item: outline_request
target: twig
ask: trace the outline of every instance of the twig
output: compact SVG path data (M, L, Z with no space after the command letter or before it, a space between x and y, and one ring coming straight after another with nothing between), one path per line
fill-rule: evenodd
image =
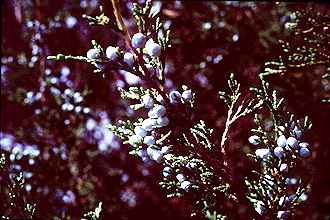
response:
M127 28L123 21L122 15L121 15L119 7L119 0L111 0L111 1L113 8L114 14L116 18L116 22L119 29L121 31L124 33L125 40L128 47L132 49L131 44L131 38Z
M142 53L133 48L131 44L131 37L127 28L123 21L122 14L121 16L119 5L119 0L111 0L111 1L113 8L114 14L116 18L116 22L119 29L120 30L122 31L127 45L134 53L137 58L144 73L148 73L148 70L144 64ZM164 88L162 84L159 80L159 79L154 77L150 77L150 79L146 81L153 81L155 78L157 82L156 85L159 89L159 91L164 97L165 95ZM141 78L145 79L149 79L146 76ZM156 84L153 82L152 82L152 84Z

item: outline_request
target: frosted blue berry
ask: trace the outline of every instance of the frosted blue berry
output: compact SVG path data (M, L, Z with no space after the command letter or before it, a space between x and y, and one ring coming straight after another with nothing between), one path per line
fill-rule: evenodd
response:
M190 101L192 98L193 97L192 92L191 90L186 90L182 92L182 98L186 101Z
M134 145L142 142L142 137L138 135L132 135L129 139L129 144Z
M170 147L166 146L163 146L161 149L162 154L166 154L170 151Z
M143 129L147 131L149 131L153 130L153 127L156 123L155 124L156 120L148 118L149 119L146 119L143 121L141 126L142 128Z
M146 40L145 34L144 36L142 33L137 33L133 35L132 40L132 46L135 48L143 48L145 46Z
M164 167L163 172L163 176L166 177L170 176L171 172L171 168L169 167Z
M107 46L106 53L107 58L111 60L111 61L115 61L117 60L119 56L119 52L118 48L110 46L108 48Z
M309 149L310 148L304 147L303 147L299 149L299 155L302 157L306 158L310 156L311 154L311 153Z
M147 149L147 153L149 157L153 160L157 162L160 162L162 158L162 152L161 154L160 150L155 149L151 147L148 147Z
M161 52L161 48L159 44L155 43L152 39L149 39L146 43L145 47L148 54L153 57L157 57L160 56Z
M254 144L252 145L256 145L260 144L260 137L256 135L252 135L254 136L250 136L248 139L249 143Z
M287 211L278 211L277 214L277 218L280 219L287 219L289 216L289 212Z
M293 137L289 137L286 142L286 145L294 149L297 148L298 144L298 143L297 139Z
M302 148L309 148L309 144L306 142L301 142L300 144L299 142L299 147Z
M255 152L256 156L262 159L266 159L270 154L270 150L267 148L260 148L262 149L257 149Z
M302 136L302 131L296 126L295 126L292 132L293 132L294 136L298 139L300 139Z
M104 64L96 63L95 65L97 69L103 70L105 67L105 65Z
M147 154L146 150L142 149L141 149L137 151L137 155L144 161L146 160L148 155Z
M158 118L164 116L166 112L166 108L162 105L156 105L155 107L148 112L148 117L153 118Z
M191 186L191 182L189 181L184 181L180 184L180 188L186 191L188 191L189 190Z
M177 103L181 102L181 95L178 91L174 90L176 91L171 91L169 95L170 103L174 104Z
M277 146L280 147L284 148L286 145L286 137L283 135L282 135L278 137L277 142Z
M180 173L176 175L176 179L180 182L182 182L186 179L184 175Z
M154 145L155 143L155 138L152 136L146 136L145 138L144 136L144 140L143 143L147 145Z
M147 135L147 131L141 127L140 126L136 126L138 127L135 127L134 131L136 135L139 135L141 137L145 137Z
M157 124L159 127L163 127L168 125L169 123L169 119L165 116L166 117L161 117L157 119Z
M74 202L76 197L75 198L75 194L71 191L67 191L63 197L62 198L63 202L67 204L73 203Z
M288 185L296 185L298 183L298 179L296 178L286 178L285 180L285 184Z
M124 58L123 58L125 63L129 66L132 67L134 63L134 57L132 53L127 52L124 54Z
M142 98L142 102L146 108L152 108L154 103L153 98L149 95L144 95Z
M284 163L280 165L280 172L284 172L284 173L288 172L288 165L285 163Z
M68 16L65 21L67 27L69 28L73 28L77 23L77 18L73 16Z
M284 149L281 147L276 147L274 150L274 152L275 156L277 156L280 160L283 156L284 158L285 152L284 154Z
M91 49L87 51L87 58L92 59L96 59L100 58L101 54L101 51L98 49Z

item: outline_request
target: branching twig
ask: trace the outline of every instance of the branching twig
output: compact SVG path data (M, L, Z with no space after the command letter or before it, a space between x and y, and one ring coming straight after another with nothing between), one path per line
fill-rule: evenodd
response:
M232 94L228 95L223 92L220 92L220 98L224 100L227 105L229 109L228 110L227 117L225 125L225 129L222 135L221 140L221 151L225 156L226 152L226 147L225 147L228 137L228 133L230 128L233 124L236 121L242 117L245 116L250 113L257 109L262 105L262 101L258 101L260 102L254 104L253 100L246 101L246 99L243 99L235 111L235 106L236 106L240 99L241 94L240 89L240 83L236 82L238 81L234 79L234 74L232 74L231 73L229 81L228 79L228 84L232 92Z

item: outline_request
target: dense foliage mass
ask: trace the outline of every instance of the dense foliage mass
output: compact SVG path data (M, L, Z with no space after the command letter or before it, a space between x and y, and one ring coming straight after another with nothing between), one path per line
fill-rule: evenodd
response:
M0 176L0 215L2 219L210 219L329 219L330 195L329 155L330 131L330 5L312 3L180 1L150 1L88 0L28 1L12 0L2 4Z

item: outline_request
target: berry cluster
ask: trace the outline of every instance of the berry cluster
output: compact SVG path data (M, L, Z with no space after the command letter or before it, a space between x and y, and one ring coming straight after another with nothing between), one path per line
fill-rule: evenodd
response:
M187 178L182 174L180 173L176 175L176 179L180 182L180 188L185 189L183 190L188 191L191 185L191 182L185 179Z
M173 191L177 191L179 194L178 190L182 190L188 192L193 186L197 187L196 183L200 181L197 176L193 177L191 174L196 172L196 174L200 172L205 168L205 164L201 160L195 159L190 158L185 156L176 156L173 154L167 154L165 157L165 162L167 165L163 168L163 172L164 182L161 183L162 186L168 189L172 188ZM200 170L194 170L198 168L198 166Z
M193 107L194 95L191 90L183 86L181 92L175 90L167 94L173 84L169 86L170 79L165 79L166 67L165 58L169 32L164 29L160 32L162 25L156 15L150 12L151 1L147 1L146 7L141 8L133 4L133 15L138 27L138 32L131 37L124 23L118 10L113 10L116 16L117 28L123 36L128 48L121 49L117 46L108 46L105 50L93 40L93 48L88 51L86 57L79 57L59 55L50 59L75 59L93 64L99 72L107 72L105 66L117 69L124 74L129 72L145 81L149 89L133 87L129 87L129 91L121 91L122 98L138 100L138 104L130 105L133 110L147 109L147 117L139 117L134 123L129 120L125 122L119 121L120 126L109 125L110 129L120 138L130 145L133 150L129 152L139 156L144 160L148 159L164 163L162 187L169 191L168 197L182 195L186 193L194 197L196 207L200 207L202 201L212 205L216 210L223 205L219 202L223 197L237 203L234 180L229 169L231 161L227 152L230 152L229 130L234 122L260 108L268 106L273 120L271 126L264 128L260 124L254 135L248 138L250 143L262 147L255 151L253 157L261 163L261 171L252 170L257 176L256 180L246 181L249 189L248 198L254 205L256 211L267 219L277 218L281 219L288 218L293 214L292 210L299 202L305 200L301 197L307 189L299 178L294 177L295 167L299 158L307 158L312 154L308 143L301 140L303 133L308 127L300 125L299 121L294 122L290 119L290 123L280 126L282 120L281 104L285 98L278 98L276 91L271 92L264 76L270 72L260 73L262 87L250 89L256 96L256 100L242 98L240 85L232 73L228 82L231 93L219 92L220 97L228 107L228 112L224 130L221 137L220 147L216 148L218 144L211 136L213 129L208 129L202 121L188 130L173 123L176 119L186 114L186 103ZM129 204L135 204L135 194L125 190L121 195L121 199ZM195 76L203 88L207 85L207 78L201 72ZM211 55L206 57L207 62L219 63L223 57L219 55L213 59ZM213 26L211 22L203 23L203 29L208 30ZM236 41L240 38L238 34L233 34L231 40ZM202 70L207 66L205 61L199 65ZM88 127L92 129L94 123L90 121ZM123 182L127 181L127 175L123 175ZM207 214L209 210L203 209L203 213ZM73 109L73 105L64 109ZM165 142L167 138L171 139Z
M197 168L198 163L199 163L201 169L203 164L200 160L194 159L189 159L186 157L181 157L179 156L176 160L174 155L170 154L168 154L165 158L168 165L163 168L163 174L164 180L167 180L174 179L175 185L176 185L181 189L187 192L193 185L192 181L193 182L197 181L196 180L192 180L190 175L186 175L182 172L184 171L194 172L193 169ZM174 172L177 171L179 172Z
M171 107L176 108L178 103L188 103L192 104L193 94L191 90L186 86L182 86L184 92L173 91L168 94L164 94L166 99L156 90L151 90L140 87L129 87L128 91L121 88L119 88L122 98L136 100L139 102L130 106L133 110L146 109L148 118L139 117L137 121L133 123L129 121L125 122L120 122L121 126L108 125L110 129L117 134L117 136L124 140L134 148L131 153L140 156L144 160L149 158L155 161L160 162L166 153L168 153L170 147L166 144L162 144L171 133L158 130L169 125L170 121L167 115L167 107Z
M260 175L258 182L246 182L251 188L251 183L255 185L254 193L250 193L251 201L254 201L255 210L261 215L271 215L279 219L288 219L292 214L290 210L303 201L307 200L306 190L301 184L301 180L290 176L294 173L289 170L294 170L298 157L307 158L312 154L308 143L301 141L304 131L310 128L306 119L303 126L299 125L300 121L292 121L293 114L290 121L283 126L279 126L279 136L277 137L270 136L264 133L264 135L251 135L248 140L252 145L259 146L261 145L266 147L255 150L255 157L262 160L262 173L258 174ZM255 193L260 193L261 197L255 196ZM292 190L296 191L292 194Z
M161 54L161 46L157 43L151 38L148 41L147 38L144 34L140 33L134 34L130 43L132 47L132 52L126 52L122 51L119 47L108 46L105 51L105 57L104 57L102 48L99 44L98 46L94 40L92 43L94 48L88 50L86 56L98 69L104 69L104 62L107 61L101 58L105 58L118 65L120 69L128 70L131 72L135 73L135 71L143 70L144 69L133 68L136 66L138 57L140 53L142 54L145 62L146 62L145 66L149 73L153 74L155 71L153 65L149 64L148 60L146 56L153 58L158 58ZM139 49L139 51L136 50Z
M302 131L296 126L292 129L290 129L290 135L288 138L284 135L283 134L278 137L276 141L276 146L273 150L269 148L261 148L256 150L255 153L256 156L262 159L268 159L266 158L273 155L276 156L279 160L284 160L285 157L294 151L298 152L300 157L306 158L310 156L311 154L310 147L309 149L309 144L306 142L299 141L299 140L302 136ZM261 141L260 137L256 135L254 135L249 137L249 142L254 145L260 145ZM282 168L286 167L287 169L287 164L281 164Z
M193 96L193 94L191 90L186 88L185 89L181 94L180 92L175 90L170 92L169 95L169 97L170 103L175 104L188 102L192 100Z
M148 118L144 119L138 125L134 127L134 134L131 135L128 140L128 143L133 146L139 146L146 145L147 147L146 151L142 149L137 154L143 158L146 154L153 160L158 162L162 159L162 155L167 151L167 146L157 150L156 143L156 133L154 130L167 126L169 124L169 120L166 116L166 109L164 105L163 106L164 100L160 94L155 97L151 94L146 94L142 96L140 101L144 108L149 109L148 114Z
M159 44L155 43L153 39L151 38L147 41L146 42L146 37L144 34L140 33L137 33L133 35L131 43L133 47L137 49L138 48L142 49L144 48L147 54L152 57L159 57L161 53L161 48Z

